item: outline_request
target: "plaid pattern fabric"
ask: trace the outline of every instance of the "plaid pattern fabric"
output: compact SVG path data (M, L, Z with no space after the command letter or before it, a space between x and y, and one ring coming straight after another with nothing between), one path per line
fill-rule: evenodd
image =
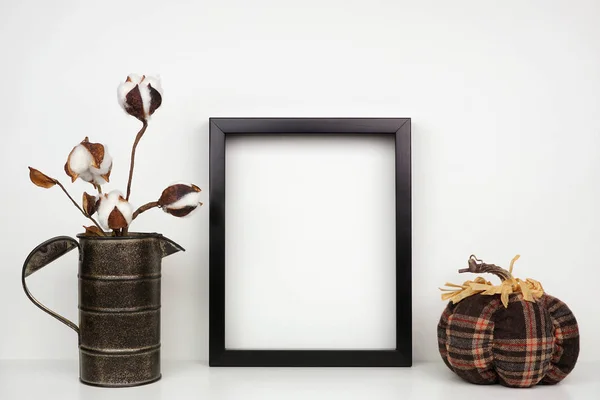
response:
M579 331L577 322L573 314L566 304L558 299L548 295L544 295L539 301L544 308L550 313L554 327L554 347L549 370L541 382L543 384L556 384L565 378L573 369L577 361L580 347L579 340Z
M575 318L566 305L555 298L545 295L535 303L524 301L521 293L510 296L508 308L503 307L499 295L492 296L474 295L456 304L449 303L441 316L438 326L438 341L440 354L448 367L462 378L474 384L491 384L498 383L512 387L529 387L539 383L552 384L562 380L574 367L579 349L579 337Z

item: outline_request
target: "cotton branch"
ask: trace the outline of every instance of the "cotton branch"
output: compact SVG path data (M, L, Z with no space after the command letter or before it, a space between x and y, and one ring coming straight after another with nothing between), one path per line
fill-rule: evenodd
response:
M126 200L129 200L130 196L132 179L133 177L134 164L135 156L136 149L138 144L146 130L149 123L145 120L143 122L143 126L136 136L132 149L131 155L129 175L126 196Z

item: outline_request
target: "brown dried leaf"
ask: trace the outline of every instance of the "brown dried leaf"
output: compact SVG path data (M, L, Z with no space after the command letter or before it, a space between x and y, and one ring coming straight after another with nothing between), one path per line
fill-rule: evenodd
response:
M95 168L99 168L104 158L105 149L103 145L99 143L93 143L89 142L88 136L81 143L82 147L83 146L89 151L93 158L92 165Z
M75 181L79 175L75 173L71 170L69 165L71 156L75 148L73 148L69 154L67 160L67 161L65 164L64 169L67 175L71 178L71 183L75 182Z
M93 225L88 227L84 226L85 230L85 233L83 233L87 236L104 236L104 232L101 230L96 226Z
M195 185L176 184L166 188L162 193L160 199L159 197L158 204L162 207L167 206L174 203L186 195L195 192L199 192L202 190Z
M150 93L150 97L151 99L149 109L149 115L153 114L157 108L159 108L162 102L162 97L160 93L149 84L148 83L148 88Z
M83 195L82 201L83 209L89 217L90 216L91 216L96 212L98 204L98 201L96 197L87 193L88 192L84 192Z
M108 221L108 227L114 230L124 228L128 226L126 219L118 209L117 207L114 207L110 214L109 213Z
M178 209L172 209L164 208L165 211L170 214L176 217L185 217L197 208L196 206L188 206ZM201 202L200 205L202 205Z
M137 84L132 90L127 93L125 97L126 101L126 111L131 115L135 117L141 121L145 121L145 116L143 107L143 103L139 87Z
M50 188L57 184L57 180L49 177L38 170L31 167L28 167L30 171L30 180L36 185L40 187L46 188Z

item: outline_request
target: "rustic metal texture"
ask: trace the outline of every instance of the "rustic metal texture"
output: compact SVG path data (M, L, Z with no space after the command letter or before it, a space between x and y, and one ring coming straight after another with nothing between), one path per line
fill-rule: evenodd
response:
M79 328L74 327L79 333L80 363L80 380L84 383L97 386L118 387L142 385L160 379L160 305L161 263L163 257L182 250L180 246L159 234L131 234L124 237L106 237L78 235L80 252L79 259ZM57 255L65 244L55 245ZM60 319L69 326L70 321ZM42 308L55 316L50 310ZM52 260L65 253L64 251Z
M46 307L31 294L26 283L26 278L73 249L78 247L78 243L75 239L65 236L60 236L48 240L42 243L32 250L25 261L22 270L22 286L25 293L30 300L38 307L42 310L71 328L79 334L79 329L76 324Z
M147 383L160 379L160 301L161 259L168 253L175 250L170 243L164 243L160 235L137 235L122 237L100 237L80 235L79 292L80 345L80 379L86 383L105 386L129 386Z
M70 251L79 246L74 239L65 236L61 236L46 241L37 246L35 249L31 251L24 264L23 275L27 277Z
M80 381L89 385L107 387L124 387L137 386L150 383L157 381L161 378L160 367L160 352L157 348L155 351L149 351L141 354L109 355L102 353L95 353L84 350L80 350Z

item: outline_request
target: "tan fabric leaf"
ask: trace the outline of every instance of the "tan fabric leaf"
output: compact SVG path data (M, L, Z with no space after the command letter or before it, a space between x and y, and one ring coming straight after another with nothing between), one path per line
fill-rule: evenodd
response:
M49 177L38 170L31 167L28 167L30 171L30 180L36 185L40 187L46 188L50 188L57 184L57 181L54 179Z
M441 297L443 301L447 301L452 299L458 292L459 291L457 291L453 292L443 293Z
M464 299L465 298L477 293L470 287L467 288L461 291L451 298L452 303L457 303Z
M531 291L529 287L525 284L521 284L520 286L523 296L524 300L532 302L534 299Z
M501 294L502 290L502 286L500 285L496 285L498 286L491 286L483 292L482 291L482 295L488 295Z
M439 288L444 292L441 296L444 301L450 300L451 302L456 303L472 295L500 295L501 301L505 308L508 307L510 295L514 293L522 293L524 301L535 302L535 298L539 298L543 296L544 290L540 282L529 278L525 281L518 279L514 279L510 273L506 271L510 277L509 279L503 279L500 285L493 285L479 276L473 281L467 281L460 285L449 283L444 285L453 289ZM517 255L511 264L511 270L514 263L520 256ZM469 272L469 270L465 269L458 272Z
M536 292L540 292L543 293L544 291L543 287L541 283L533 279L527 278L525 282L524 283L528 285L534 294L534 296ZM541 298L541 293L540 296Z
M508 307L509 295L510 294L512 293L512 285L506 285L504 284L500 286L502 286L501 295L501 299L502 303L506 309Z
M471 283L470 286L474 291L486 291L489 289L489 285L480 283Z

